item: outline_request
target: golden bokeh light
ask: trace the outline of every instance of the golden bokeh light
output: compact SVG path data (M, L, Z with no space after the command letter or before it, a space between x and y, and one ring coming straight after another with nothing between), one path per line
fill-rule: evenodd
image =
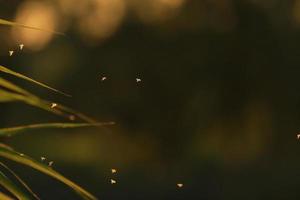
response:
M184 4L186 0L146 0L142 1L138 0L131 0L131 5L137 15L143 22L150 23L160 22L170 18L176 14Z
M57 14L54 8L49 4L41 2L33 1L27 1L20 6L17 12L15 21L19 23L39 28L44 29L49 31L44 31L32 30L20 28L12 28L12 35L15 41L25 44L27 48L34 50L38 50L44 47L52 38L53 34L50 30L55 30L57 26Z
M117 30L123 19L126 13L126 5L124 0L90 0L86 10L78 19L79 32L85 40L92 43L96 41L100 41L107 38L113 34Z
M127 11L132 11L144 23L160 23L176 16L186 2L186 0L109 0L91 0L79 1L75 3L71 0L55 0L50 3L30 0L28 1L22 2L17 11L15 20L20 23L48 30L56 31L59 26L59 30L67 31L71 26L75 28L80 36L86 43L96 45L100 42L112 36L117 31L124 21L128 13ZM17 28L13 28L12 34L15 42L24 43L29 49L38 50L42 49L51 39L53 35L50 31L46 32Z
M295 1L293 8L292 14L293 16L293 21L298 25L300 25L300 1Z
M73 0L57 0L57 4L59 9L62 13L62 14L67 16L70 17L75 17L79 15L85 11L86 9L86 7L89 2L88 0L84 1L79 1L75 3L74 2Z

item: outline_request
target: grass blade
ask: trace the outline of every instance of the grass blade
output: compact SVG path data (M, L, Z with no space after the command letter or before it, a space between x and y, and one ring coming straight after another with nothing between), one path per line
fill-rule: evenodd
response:
M0 156L5 158L16 162L30 167L48 175L64 183L70 187L79 194L82 198L90 200L96 200L97 198L70 180L66 178L54 170L50 167L43 164L34 160L31 158L21 154L13 150L5 145L0 145Z
M26 95L11 92L1 89L0 90L0 102L5 102L20 101L32 106L40 108L47 111L64 117L70 119L70 116L75 116L82 120L86 122L93 123L97 123L95 120L79 112L69 108L62 105L57 104L57 106L53 108L52 107L52 103L48 101L43 100L33 95L28 96Z
M7 89L15 92L18 93L25 95L32 96L30 95L34 96L27 91L23 89L8 81L0 77L0 86Z
M15 196L20 200L30 200L30 197L25 193L9 179L5 176L5 174L0 171L0 185L1 185L5 188L11 193Z
M33 83L45 88L46 88L57 93L59 93L66 96L71 97L71 95L65 93L49 86L47 85L30 78L17 72L11 70L5 67L0 65L0 70L1 72L9 74L22 79Z
M3 200L15 200L13 199L7 195L1 192L0 193L0 199Z
M12 127L6 128L0 128L0 136L11 136L15 134L31 130L39 129L52 128L72 128L89 127L96 126L94 127L100 126L111 125L115 124L112 122L108 122L106 123L97 123L93 124L87 123L49 123L37 124L33 124L29 125Z
M2 87L8 90L10 91L7 91L0 88L0 102L19 101L21 101L28 104L45 110L53 113L59 115L63 116L67 118L70 118L70 116L76 116L84 121L91 123L97 123L96 121L79 112L65 106L59 104L54 108L51 107L52 103L41 99L32 94L16 85L4 79L0 78L0 87ZM12 91L14 92L9 92Z
M44 31L60 35L64 35L63 33L55 31L44 29L36 27L26 25L10 21L2 19L0 19L0 25L12 26L17 27L30 29L40 31Z
M0 165L3 167L13 175L25 189L27 189L28 192L30 192L30 194L38 200L40 200L40 199L30 188L17 174L6 165L4 163L0 162Z
M51 108L51 103L44 101L34 96L27 96L20 94L7 91L0 89L0 102L4 102L19 101L23 102L30 105L34 106L59 115L63 116L65 114L59 110Z
M18 94L10 93L6 91L0 89L0 102L17 101L22 101L33 106L35 106L56 114L64 116L68 118L71 116L76 116L84 121L91 123L97 123L96 121L85 115L79 112L65 106L59 104L58 103L56 108L51 108L52 103L44 100L40 99L34 95L14 84L0 77L0 86L7 89L15 92L20 94ZM10 70L0 65L0 71L7 73L11 72L10 71ZM14 73L16 72L11 71ZM59 92L61 91L56 90ZM69 94L64 94L67 95Z
M0 89L0 102L6 102L15 101L16 99L13 95L12 96L10 92L6 92L6 91Z

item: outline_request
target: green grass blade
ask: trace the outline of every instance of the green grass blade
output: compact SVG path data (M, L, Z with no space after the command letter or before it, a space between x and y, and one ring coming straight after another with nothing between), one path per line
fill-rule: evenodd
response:
M71 95L65 93L49 86L47 85L30 78L17 72L11 70L5 67L0 65L0 70L1 72L9 74L22 79L33 83L45 88L49 89L50 90L61 94L66 96L71 97Z
M82 198L90 200L95 200L98 199L81 187L70 180L66 178L54 170L50 167L43 164L34 160L31 158L21 154L13 150L5 145L0 145L0 156L5 158L19 163L28 166L48 175L64 183L70 187L79 194Z
M63 105L57 104L57 109L66 113L67 113L71 114L68 116L76 116L80 119L87 122L92 123L96 123L98 122L93 119L77 111Z
M3 200L15 200L13 199L7 195L1 192L0 193L0 199Z
M33 124L29 125L12 127L6 128L0 128L0 136L11 136L15 134L21 133L26 131L38 129L53 128L72 128L89 127L96 126L94 127L100 126L111 125L115 124L112 122L109 122L105 123L97 123L93 124L87 123L49 123L37 124Z
M40 200L40 199L30 188L17 174L6 165L4 163L0 162L0 165L3 167L13 175L25 189L27 189L28 192L34 197L38 200Z
M23 102L28 104L54 113L58 115L63 115L63 111L56 109L58 108L51 108L51 103L44 100L39 99L39 98L25 90L14 84L0 77L0 86L6 89L10 90L10 91L6 91L7 90L0 89L0 102L19 101L23 101ZM12 91L14 92L9 92Z
M19 101L23 102L30 105L34 106L59 115L63 116L64 114L64 113L57 109L53 108L51 108L51 103L44 101L34 96L27 96L20 94L15 93L0 89L0 102L4 102Z
M21 189L16 185L9 179L5 176L5 174L0 171L0 185L1 185L5 188L11 193L15 196L20 200L30 200L30 196L23 192L22 189Z
M80 119L86 122L93 123L97 123L95 120L79 112L62 105L57 104L57 106L53 108L51 107L52 103L51 102L40 99L37 97L32 95L28 96L7 91L2 89L0 89L0 102L6 102L19 101L35 107L41 108L42 109L64 117L66 118L70 118L70 116L75 116Z
M10 93L6 91L0 89L0 102L15 101L22 101L33 106L35 106L56 114L60 115L64 115L68 118L73 115L84 121L91 123L97 123L95 120L79 112L65 106L58 104L57 104L56 108L51 108L52 103L44 100L40 99L34 95L29 92L10 82L0 77L0 86L7 89L15 92L20 94L18 94ZM6 70L7 71L8 69L1 66L0 67L0 71Z
M31 96L32 94L25 90L6 80L0 77L0 86L7 89L15 92L18 93L25 95Z
M64 117L68 118L73 115L74 116L76 116L84 121L91 123L96 123L96 121L79 112L62 105L58 104L55 108L51 108L52 103L41 99L14 84L4 79L0 78L0 86L6 89L13 91L13 92L8 91L1 89L0 90L0 102L19 101L21 101L27 104L40 108L58 115L64 116Z
M55 31L45 29L31 26L26 25L10 21L2 19L0 19L0 25L12 26L17 27L25 28L39 31L44 31L60 35L64 35L63 33Z
M15 101L16 99L13 95L12 96L10 92L6 92L6 91L0 89L0 102L6 102Z

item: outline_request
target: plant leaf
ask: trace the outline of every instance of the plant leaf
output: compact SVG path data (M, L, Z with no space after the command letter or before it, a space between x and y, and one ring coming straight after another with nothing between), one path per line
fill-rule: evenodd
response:
M1 72L9 74L25 80L36 84L40 86L48 89L61 94L66 96L71 97L71 95L65 93L49 86L47 85L30 78L17 72L11 70L5 67L0 65L0 70Z
M17 99L15 97L10 94L10 93L0 89L0 102L5 102L14 101Z
M112 125L115 123L111 122L106 122L108 123L93 123L95 124L87 123L49 123L37 124L33 124L29 125L12 127L6 128L0 128L0 136L10 136L19 133L31 130L49 128L77 128L84 127L99 126Z
M97 198L70 180L66 178L54 170L52 168L41 163L36 161L29 157L21 154L13 150L5 145L0 145L0 156L10 160L12 160L19 163L30 167L48 175L64 183L70 187L79 194L82 198L90 200L97 200Z
M17 93L23 94L24 95L33 96L32 94L25 90L6 80L0 77L0 86L9 90L13 91Z
M0 165L10 172L22 185L26 190L27 188L27 192L28 190L34 198L35 197L37 200L41 200L40 199L30 188L17 174L6 165L4 163L0 162Z
M68 118L72 115L76 116L84 121L91 123L97 123L96 121L90 118L79 112L62 105L58 104L57 103L55 108L51 108L52 103L41 99L32 94L16 85L4 79L0 78L0 86L6 89L13 91L14 92L7 91L0 88L0 102L19 101L21 101L28 104L48 111L58 115L64 116Z
M51 108L52 103L38 98L38 97L31 95L33 96L27 96L20 94L15 93L6 91L7 90L0 89L0 102L20 101L32 106L37 107L42 109L64 117L66 118L70 118L70 116L76 116L80 119L87 122L92 123L97 123L95 120L90 118L79 112L73 110L64 106L57 104L56 108Z
M0 77L0 86L13 91L21 94L8 93L10 92L6 91L0 89L0 102L14 101L19 100L17 101L22 101L33 106L35 106L41 108L59 115L69 114L71 114L67 116L69 119L69 116L73 115L87 122L92 123L97 123L96 121L85 115L79 112L65 106L59 104L58 103L56 108L51 108L52 103L44 100L39 99L39 98L25 90L14 84ZM5 72L5 73L10 72L10 70L0 65L0 71Z
M5 176L5 174L0 171L0 185L1 185L5 188L15 196L19 199L22 200L30 200L30 197L25 193L16 185L9 179Z
M35 27L22 24L6 20L2 19L0 19L0 25L12 26L17 27L25 28L30 29L41 31L44 31L60 35L64 35L63 33L49 30Z
M52 112L58 115L64 115L64 113L59 110L55 109L51 109L51 103L44 101L34 96L26 96L24 95L11 92L0 89L0 102L1 102L20 101L33 106Z
M1 192L0 193L0 199L3 200L14 200L12 198L5 194Z

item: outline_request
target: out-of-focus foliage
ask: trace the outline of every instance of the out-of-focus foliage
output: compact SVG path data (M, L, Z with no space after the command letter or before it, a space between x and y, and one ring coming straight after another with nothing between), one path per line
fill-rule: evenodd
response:
M9 148L2 145L1 144L0 151L0 156L19 163L30 167L46 174L64 183L75 190L77 193L83 197L83 199L98 199L83 189L79 186L55 171L50 167L52 166L47 166L39 162L34 160L29 157L15 151ZM1 185L10 189L11 192L19 199L31 199L24 194L26 193L22 193L21 194L20 189L15 188L15 184L13 183L2 174L3 176L1 181L0 182Z
M88 122L92 120L80 113L76 112L71 109L64 106L53 103L50 104L45 101L40 99L32 94L12 83L0 77L0 102L20 101L36 107L41 108L59 115L65 115L64 111L74 114L73 117L77 116ZM8 159L23 164L40 171L64 183L73 189L84 199L97 199L94 196L73 182L54 171L51 167L53 161L49 162L48 166L40 163L22 154L15 151L2 143L0 143L0 157ZM6 128L0 128L0 132L1 136L11 136L17 133L32 129L57 128L71 128L93 126L99 126L104 124L68 123L45 123L43 124L37 124ZM0 185L6 189L18 199L23 200L28 200L32 198L20 188L1 171L0 172ZM0 72L9 74L16 77L30 82L56 92L70 97L70 96L60 91L14 71L0 65ZM21 24L0 19L0 25L6 25L16 27L39 30L44 32L45 30ZM3 167L13 174L23 186L35 199L39 199L25 183L12 170L2 163L0 163L2 167ZM3 199L10 199L9 197L4 194L2 194Z
M71 134L63 130L52 131L45 130L42 135L38 129L32 134L21 134L9 140L17 148L35 157L43 155L52 159L66 172L86 184L95 194L107 199L274 199L295 199L299 198L299 142L296 137L299 126L299 67L300 62L299 15L299 1L259 0L151 0L78 1L75 5L71 0L16 1L4 4L1 10L4 17L29 25L48 24L55 30L65 33L66 37L58 37L54 35L14 28L2 30L0 53L4 65L31 77L35 77L59 88L64 88L72 94L75 100L64 99L34 88L30 90L50 99L56 99L75 108L79 108L100 120L116 121L117 125L108 130L80 129ZM22 108L9 105L2 110L2 120L7 126L14 125L14 119L26 124L34 120L57 120L56 116L49 116L40 111L26 107ZM121 173L116 175L117 184L111 187L109 170L113 166ZM42 178L35 178L32 182L33 187L43 191L41 184L47 182ZM13 57L8 57L8 49L16 50L19 43L25 43L24 51L16 51ZM55 197L50 195L60 188L54 184L52 188L47 188L47 198ZM178 190L176 182L184 182L184 187ZM20 116L20 111L28 114L25 119ZM21 20L21 16L28 16L28 21ZM23 143L29 136L31 144ZM60 190L68 199L72 196ZM137 83L135 78L141 78L141 82Z

